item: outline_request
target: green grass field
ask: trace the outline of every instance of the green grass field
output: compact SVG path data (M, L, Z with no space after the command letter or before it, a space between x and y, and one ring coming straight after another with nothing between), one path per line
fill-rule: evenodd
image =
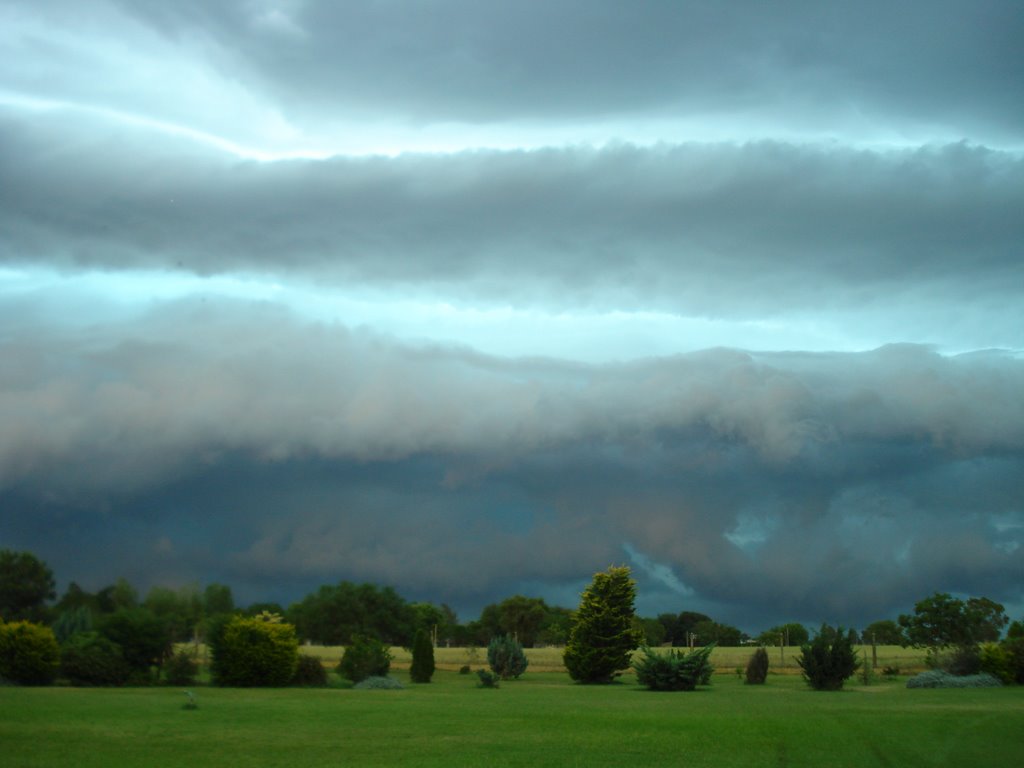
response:
M1018 765L1024 752L1024 688L945 690L907 690L903 680L858 686L836 693L812 692L794 675L773 675L766 686L744 686L734 674L716 674L711 688L691 693L651 693L636 686L630 677L610 687L573 685L564 673L530 673L495 690L475 688L475 677L441 670L433 683L396 691L361 691L349 689L241 689L195 688L199 709L184 710L185 696L176 688L97 689L0 687L0 763L6 768L34 766L150 766L457 766L909 766Z

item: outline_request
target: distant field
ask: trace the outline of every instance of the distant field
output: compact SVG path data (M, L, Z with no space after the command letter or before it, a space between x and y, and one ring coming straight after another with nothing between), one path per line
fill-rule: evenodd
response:
M235 765L250 768L297 766L530 766L661 766L766 768L770 766L1019 766L1024 747L1024 688L941 690L908 690L902 680L830 693L811 692L796 675L773 676L765 686L745 686L733 675L716 675L712 687L692 693L652 693L637 687L630 676L611 686L577 686L563 673L531 672L492 691L475 687L475 676L439 671L433 683L395 691L361 691L338 687L323 689L195 689L199 709L183 710L185 698L178 688L85 689L0 687L0 764L7 768L117 768L124 766L209 768Z
M901 672L921 671L925 668L923 651L892 646L877 646L877 668L879 672L886 666L898 667ZM455 671L465 664L475 668L486 666L486 648L469 649L468 648L435 648L435 661L439 669ZM716 648L712 653L711 660L718 673L734 673L737 667L744 668L754 649L750 647L735 648ZM562 661L563 648L546 648L524 649L530 664L529 670L536 672L564 672ZM779 648L769 648L771 671L782 674L799 674L800 670L795 661L800 649L789 647L782 653ZM320 657L327 666L336 666L344 651L343 646L304 646L301 652ZM393 647L393 666L397 669L408 668L411 658L409 652L399 647ZM858 653L863 659L865 650L869 661L872 653L870 646L857 646Z

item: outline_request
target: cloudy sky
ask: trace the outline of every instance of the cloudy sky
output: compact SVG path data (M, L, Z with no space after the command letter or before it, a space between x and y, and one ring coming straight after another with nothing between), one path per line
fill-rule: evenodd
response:
M449 602L468 620L485 604L520 592L572 607L592 573L613 563L633 566L643 614L696 609L754 632L778 621L865 623L895 615L936 590L991 597L1024 614L1024 32L1024 7L1015 0L748 3L455 0L362 3L321 0L7 0L0 14L0 547L36 551L59 577L96 589L123 575L140 587L226 581L241 601L298 599L318 585L346 579L392 585L407 598Z

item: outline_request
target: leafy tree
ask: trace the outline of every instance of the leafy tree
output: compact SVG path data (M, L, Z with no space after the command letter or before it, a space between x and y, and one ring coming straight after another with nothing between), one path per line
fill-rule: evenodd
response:
M1007 629L1007 639L1024 638L1024 622L1018 620L1011 623Z
M517 678L524 673L528 665L528 660L523 651L522 644L512 636L503 635L492 638L488 646L487 656L490 669L503 680Z
M102 619L99 624L99 630L102 635L120 647L124 660L133 672L147 676L152 666L160 666L166 656L170 653L172 642L169 630L165 622L145 608L132 608L120 610Z
M429 683L435 670L434 648L428 633L422 629L418 629L414 638L412 653L412 661L410 669L410 679L416 683Z
M564 645L568 640L574 618L574 614L572 610L563 607L549 606L547 614L542 622L537 635L537 643L547 645Z
M813 689L831 691L840 690L846 680L854 674L860 665L847 633L840 627L834 630L823 624L813 641L801 647L801 654L796 661L803 671L804 678Z
M664 653L656 652L645 646L643 650L643 656L633 664L638 682L651 690L662 691L692 691L699 685L707 685L710 681L713 670L708 657L715 646L709 645L686 653L672 649Z
M1003 606L985 598L972 598L965 602L946 593L937 593L915 604L914 615L900 615L899 622L905 634L904 644L936 651L955 646L960 647L970 646L982 641L996 639L1007 622Z
M125 684L131 674L131 669L124 660L120 647L115 643L95 632L84 632L73 635L61 648L61 659L60 674L75 686L120 686Z
M124 609L137 608L139 603L137 590L125 579L121 577L115 583L100 590L96 595L97 610L102 614L111 613Z
M375 638L357 635L352 638L352 642L347 646L337 669L338 674L354 683L358 683L370 677L382 677L387 675L390 668L391 656L389 648Z
M93 630L93 614L85 604L74 608L70 608L59 612L53 626L53 630L58 642L63 643L75 634Z
M390 645L408 646L412 639L415 615L409 604L390 587L381 588L367 583L359 585L344 581L334 586L325 585L290 607L287 613L302 638L326 645L348 645L356 635L374 637Z
M663 642L671 643L674 646L686 644L683 638L683 632L680 626L679 614L671 613L662 613L657 616L657 620L661 623L664 628L664 637Z
M629 567L613 567L595 574L591 583L581 596L581 600L563 657L566 668L575 681L587 683L609 683L620 671L629 667L631 654L638 646L641 639L632 624L637 583L631 579Z
M18 621L9 623L0 623L0 678L21 685L47 685L53 682L59 667L60 658L59 647L52 631L49 627L26 621Z
M247 687L288 685L293 678L298 662L298 643L293 625L283 622L279 615L263 614L258 617L233 616L216 624L210 636L211 668L214 682L221 686Z
M202 608L205 615L209 617L233 613L235 608L232 592L229 586L217 583L210 583L204 590L202 598ZM278 605L275 610L270 610L271 613L284 614Z
M748 661L746 669L746 678L745 682L748 684L765 684L769 667L769 657L766 649L762 646L757 649L752 655Z
M143 607L159 618L164 624L173 641L182 642L191 639L202 617L202 605L198 590L194 585L175 590L166 587L154 586L147 595Z
M536 641L537 634L548 612L548 608L544 600L540 598L531 598L520 595L516 595L503 601L498 607L500 629L505 634L511 635L519 640L524 647L533 647Z
M808 631L802 624L793 622L773 627L759 635L757 640L760 645L769 646L778 646L782 644L789 646L801 646L808 643L810 638Z
M179 686L188 686L194 684L198 671L198 664L194 655L186 650L180 650L169 658L163 669L166 682L170 685Z
M696 624L693 629L697 645L715 645L725 647L735 647L740 645L742 633L738 628L712 621L703 621Z
M664 625L656 618L642 618L634 615L633 624L634 628L643 639L642 644L655 647L659 646L664 642L666 633Z
M868 643L874 643L882 645L905 645L905 638L901 628L894 620L881 620L872 623L867 626L862 634L864 641Z
M46 602L56 597L54 576L48 566L34 555L28 552L3 549L0 553L0 619L7 621L26 620L40 622L46 619Z

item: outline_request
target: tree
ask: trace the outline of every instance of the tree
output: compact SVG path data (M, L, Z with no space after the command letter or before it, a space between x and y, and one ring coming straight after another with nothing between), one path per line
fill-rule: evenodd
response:
M695 625L692 631L695 636L695 644L703 646L711 644L724 647L739 647L742 633L738 628L712 621L702 621Z
M10 622L17 620L26 620L40 622L46 619L46 602L56 597L54 576L48 566L33 554L4 549L0 551L0 619Z
M542 598L531 598L520 595L516 595L503 601L498 605L499 623L502 633L514 636L525 647L531 647L535 644L538 631L548 612L548 607Z
M746 684L765 684L769 667L769 658L766 649L762 646L755 651L748 661L746 669Z
M435 670L434 648L429 635L424 629L418 629L414 638L412 652L412 661L410 669L410 679L416 683L429 683Z
M500 635L491 639L487 652L488 663L493 673L503 680L517 678L524 673L528 665L528 661L523 650L522 644L512 636Z
M581 600L563 657L566 668L574 680L585 683L609 683L623 670L630 666L631 654L639 645L641 638L633 626L634 606L637 584L631 579L629 567L612 567L595 575L591 583L581 596Z
M643 618L638 616L634 616L633 624L634 628L640 633L643 645L655 647L660 646L665 640L666 633L665 626L656 618Z
M408 646L412 639L415 616L409 604L390 587L381 588L367 583L359 585L344 581L334 586L325 585L288 609L289 619L293 622L300 637L326 645L348 645L356 635L374 637L390 645Z
M807 629L801 624L793 622L773 627L759 635L757 639L759 644L766 646L777 646L781 645L792 646L801 646L808 643L810 638Z
M207 617L233 613L235 607L232 592L230 586L217 583L208 584L203 592L202 603L203 611ZM283 613L278 609L275 613Z
M898 624L892 620L882 620L871 623L867 626L862 634L863 639L867 643L872 643L882 645L905 645L905 638L902 630Z
M971 598L965 602L946 593L937 593L915 604L914 615L900 615L899 622L905 634L904 644L936 651L955 646L961 648L972 646L979 642L997 639L1008 620L1001 605L986 598Z
M146 608L131 608L121 610L103 618L99 625L100 633L105 637L120 647L124 660L133 672L143 676L148 675L152 666L159 666L169 654L172 646L172 639L167 624Z
M803 671L803 676L810 686L816 690L836 691L842 688L845 681L854 674L860 665L849 639L849 635L840 627L834 630L823 623L813 642L801 646L801 654L796 661Z

